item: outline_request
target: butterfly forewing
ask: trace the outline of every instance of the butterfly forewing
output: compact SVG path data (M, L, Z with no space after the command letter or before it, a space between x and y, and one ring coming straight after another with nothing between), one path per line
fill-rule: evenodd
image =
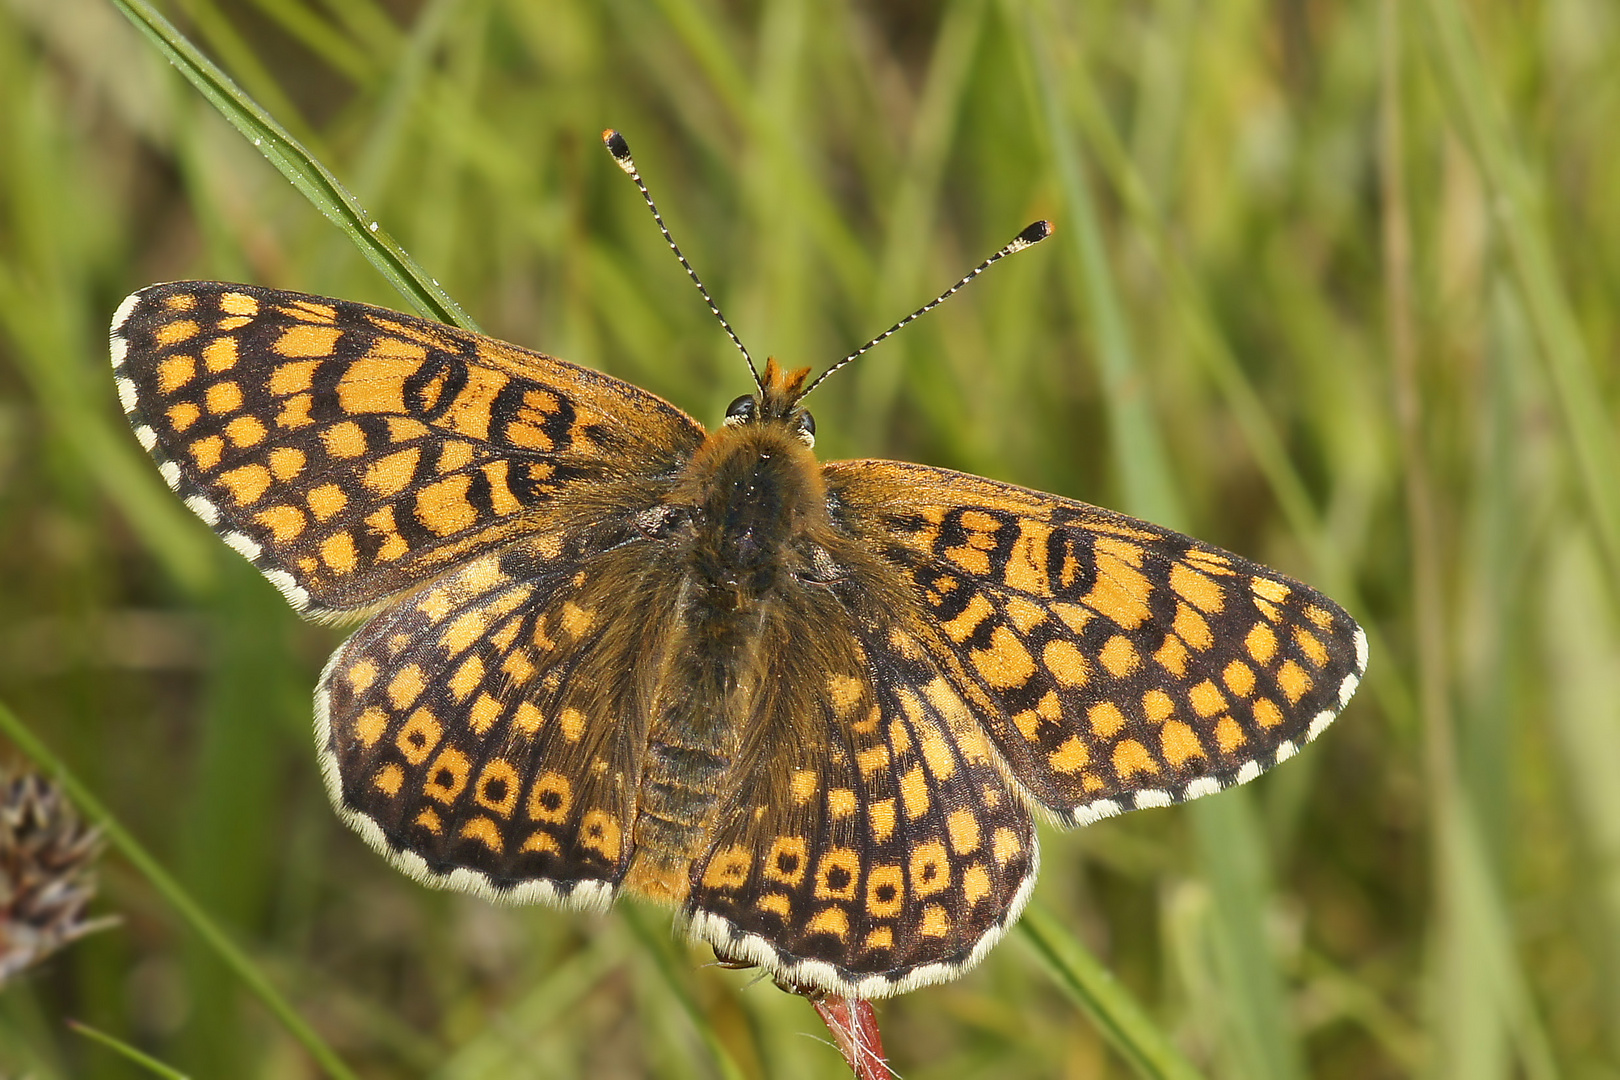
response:
M1366 663L1365 637L1338 605L1310 588L1244 559L1150 524L1069 500L948 471L895 462L863 461L828 464L829 487L848 518L909 578L934 630L927 643L1018 778L1038 802L1076 824L1137 807L1180 801L1250 779L1319 734L1354 692Z
M164 477L193 510L271 578L297 608L316 615L362 609L532 528L529 517L564 493L617 479L665 472L700 443L703 431L675 407L626 383L489 338L367 305L241 285L184 282L150 287L127 300L112 326L113 359L121 400L143 446L156 457Z

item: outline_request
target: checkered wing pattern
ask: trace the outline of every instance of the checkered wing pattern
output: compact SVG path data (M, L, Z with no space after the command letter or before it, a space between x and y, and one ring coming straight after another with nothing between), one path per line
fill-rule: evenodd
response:
M369 842L417 879L506 900L547 900L571 906L606 907L628 866L645 734L631 699L639 658L656 648L640 636L656 628L636 619L623 591L609 585L634 580L624 527L600 523L594 527L538 533L479 557L385 610L350 638L329 663L317 692L317 742L333 803Z
M357 612L526 531L561 492L665 473L701 443L702 429L677 408L625 382L487 337L358 303L234 284L184 282L153 286L129 297L114 318L111 341L119 396L138 436L171 487L234 548L252 560L301 612L318 616Z
M965 702L904 625L874 610L872 582L855 575L835 586L846 612L868 611L863 627L838 614L821 618L819 648L781 653L783 686L814 688L808 709L788 693L768 700L758 719L763 752L746 755L752 766L716 831L714 847L693 868L687 914L695 935L711 943L720 956L765 967L781 981L861 998L882 997L953 977L977 962L1018 916L1035 882L1038 854L1030 812L997 767L995 753Z
M1033 800L1075 825L1132 809L1182 801L1251 779L1317 736L1349 700L1366 666L1366 640L1361 630L1339 606L1316 591L1254 563L1156 526L1080 503L967 475L892 461L833 462L824 468L837 515L910 580L930 626L924 645Z

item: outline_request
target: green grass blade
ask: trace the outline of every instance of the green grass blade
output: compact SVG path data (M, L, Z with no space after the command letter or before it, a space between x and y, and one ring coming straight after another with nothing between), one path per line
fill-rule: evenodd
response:
M187 1075L107 1033L79 1021L68 1020L68 1027L91 1040L109 1048L122 1057L155 1075L171 1080L190 1080Z
M1045 906L1035 901L1027 907L1017 927L1021 936L1053 974L1054 980L1082 1009L1115 1050L1142 1076L1161 1080L1197 1080L1202 1075L1157 1026L1142 1007L1081 941Z
M0 702L0 731L14 742L20 750L56 779L81 810L180 916L236 974L333 1080L355 1080L359 1079L281 994L252 960L201 907L68 768L10 709Z
M469 329L476 329L476 324L359 204L343 185L267 112L255 103L145 0L111 0L146 35L213 106L279 170L325 216L346 233L370 263L423 315Z

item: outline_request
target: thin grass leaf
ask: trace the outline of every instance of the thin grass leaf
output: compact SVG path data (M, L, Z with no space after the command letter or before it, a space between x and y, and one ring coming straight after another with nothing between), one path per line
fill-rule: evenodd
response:
M276 988L252 960L201 907L68 768L9 708L0 702L0 731L46 772L53 776L83 812L179 915L233 971L333 1080L359 1080L356 1076Z
M190 1080L187 1075L109 1034L80 1021L68 1020L67 1025L76 1032L112 1050L123 1058L157 1076L172 1080Z

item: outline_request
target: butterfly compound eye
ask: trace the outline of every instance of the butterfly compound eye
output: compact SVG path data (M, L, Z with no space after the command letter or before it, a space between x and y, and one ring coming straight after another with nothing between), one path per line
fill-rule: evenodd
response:
M733 400L727 408L724 422L728 425L732 425L750 422L756 418L757 408L753 395L743 395Z
M799 414L794 427L796 435L809 446L813 447L815 442L816 425L812 413L805 411Z

